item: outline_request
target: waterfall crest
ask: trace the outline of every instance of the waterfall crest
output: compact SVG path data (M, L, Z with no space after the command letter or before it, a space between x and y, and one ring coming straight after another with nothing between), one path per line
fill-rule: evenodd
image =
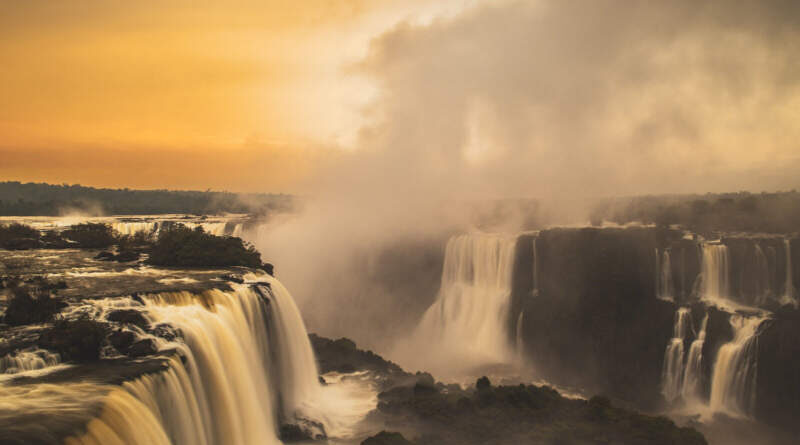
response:
M60 362L60 355L46 350L35 348L25 350L19 351L14 354L10 354L6 356L0 357L0 373L11 374L28 371L43 369L49 367L58 365Z
M145 306L143 312L153 325L167 324L179 331L181 339L174 341L155 338L161 351L170 351L165 371L142 376L111 391L105 400L102 414L90 423L84 436L72 438L68 444L160 444L236 445L279 444L277 422L281 409L293 415L303 407L310 404L320 388L315 360L302 319L288 291L275 278L259 275L260 285L236 284L233 291L209 290L201 294L174 292L143 296Z

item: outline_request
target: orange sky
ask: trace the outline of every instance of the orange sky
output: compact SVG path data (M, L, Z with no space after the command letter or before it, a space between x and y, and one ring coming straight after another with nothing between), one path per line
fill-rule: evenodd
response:
M550 195L572 187L574 193L618 194L797 187L796 165L800 165L800 61L800 32L793 20L800 12L793 2L745 0L732 7L724 0L633 3L622 0L587 2L484 0L245 0L229 2L140 0L0 1L0 180L69 183L106 187L165 188L310 193L360 175L372 181L366 188L389 192L406 187L412 175L424 196L442 185L457 192L472 190L503 196ZM363 153L382 154L364 164L325 168L338 159L370 158Z
M238 191L294 191L322 159L341 148L351 145L362 123L361 110L375 89L351 68L366 54L370 39L402 20L424 19L465 3L459 0L448 6L431 2L349 0L200 2L192 1L92 1L50 2L36 0L20 2L0 2L0 104L0 180L63 182L116 187L222 189Z

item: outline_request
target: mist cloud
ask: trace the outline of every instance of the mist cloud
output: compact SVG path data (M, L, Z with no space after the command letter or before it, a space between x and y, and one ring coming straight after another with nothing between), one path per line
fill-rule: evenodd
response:
M401 24L374 39L368 56L355 68L376 82L379 97L365 112L371 123L362 129L359 145L309 184L314 200L301 217L264 231L258 247L278 265L279 276L294 290L312 329L331 335L355 335L360 342L373 347L377 340L358 336L378 334L397 309L397 296L374 284L369 269L384 248L399 240L439 239L448 233L471 228L466 203L488 198L538 198L559 222L585 221L586 201L595 197L655 193L756 190L797 186L799 86L800 4L786 2L657 2L605 0L589 2L494 2L427 25ZM530 229L511 215L500 230Z

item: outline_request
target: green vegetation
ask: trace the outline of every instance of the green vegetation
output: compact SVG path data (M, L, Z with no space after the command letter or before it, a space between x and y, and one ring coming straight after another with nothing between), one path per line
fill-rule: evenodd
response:
M66 304L60 299L52 297L49 291L33 291L23 288L18 288L13 290L13 295L10 299L3 319L4 323L13 326L17 326L50 321Z
M0 248L11 250L21 250L25 249L36 248L40 246L40 235L39 231L31 227L21 224L14 223L9 225L0 225Z
M61 232L62 237L75 242L78 247L87 248L105 248L114 245L117 241L115 234L110 225L102 223L83 223L73 225Z
M189 267L215 267L238 266L261 268L262 264L259 252L251 245L243 242L240 238L232 237L219 237L205 232L202 227L190 229L180 224L165 227L160 233L157 240L151 248L148 263L153 265L162 266Z
M591 217L593 222L598 223L605 220L622 224L635 221L663 226L677 224L699 233L708 233L716 231L731 232L736 231L778 233L791 233L800 230L800 193L793 191L787 192L754 194L746 192L723 194L652 196L613 199L605 201L595 208Z
M92 213L101 212L107 214L119 215L184 213L193 214L248 213L260 215L267 215L291 210L294 204L294 199L291 195L275 194L238 194L227 192L109 189L101 189L76 185L53 185L38 183L0 182L0 216L59 216L64 210Z

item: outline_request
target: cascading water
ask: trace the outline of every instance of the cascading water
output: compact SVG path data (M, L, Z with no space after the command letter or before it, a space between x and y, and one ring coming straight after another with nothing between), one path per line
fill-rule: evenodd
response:
M679 308L676 312L672 338L666 348L664 359L662 378L662 393L669 402L675 400L681 393L681 389L684 372L684 342L689 332L691 320L691 315L688 308Z
M232 292L210 290L198 295L187 292L167 293L145 296L144 312L153 325L168 324L180 332L181 341L157 339L160 351L174 351L164 372L143 376L110 392L105 401L102 414L91 422L85 435L67 444L99 444L113 443L136 444L196 444L203 445L280 443L277 437L276 418L292 422L297 412L314 405L312 399L320 389L315 361L304 325L288 291L273 277L258 275L259 285L235 285ZM279 416L279 408L293 416ZM310 416L316 414L309 408Z
M427 310L409 343L407 351L400 351L407 366L430 370L439 375L447 375L454 371L453 366L457 364L459 371L483 364L513 362L515 353L509 338L509 316L512 272L517 237L491 234L457 235L449 240L446 247L441 287L437 299ZM420 348L431 353L422 357L419 352Z
M798 302L795 296L793 281L793 276L791 256L791 242L787 237L784 241L786 260L785 259L786 266L784 288L784 292L780 301L782 304L787 305L798 306Z
M755 300L756 304L761 304L765 303L767 299L772 292L769 267L769 263L765 254L759 243L755 243L754 247L755 265L755 271L756 276L755 285Z
M674 287L672 275L672 269L670 255L670 251L666 248L660 255L657 247L655 251L656 257L656 269L657 285L656 294L658 298L667 301L674 301Z
M702 373L702 361L703 357L702 352L705 341L707 324L708 324L708 315L706 314L701 324L701 328L697 333L695 340L691 343L687 358L681 390L681 394L685 400L693 401L697 399Z
M704 244L703 248L701 276L702 280L701 286L701 298L713 303L728 303L729 291L729 277L728 254L727 246L720 244Z
M537 239L535 236L532 241L533 261L533 295L536 296L539 294L539 275L538 271L539 267L539 263L537 245Z
M137 222L116 221L111 224L113 230L122 235L134 235L138 233L157 233L159 223L155 221Z
M755 399L755 386L757 375L757 333L759 325L766 319L762 316L744 316L736 314L730 316L730 323L734 331L734 339L722 346L717 354L712 376L711 393L709 405L712 412L724 412L736 415L746 415L752 410Z
M0 373L11 374L28 371L43 369L49 367L58 365L60 361L59 355L42 349L28 349L30 350L18 351L16 354L0 357Z

